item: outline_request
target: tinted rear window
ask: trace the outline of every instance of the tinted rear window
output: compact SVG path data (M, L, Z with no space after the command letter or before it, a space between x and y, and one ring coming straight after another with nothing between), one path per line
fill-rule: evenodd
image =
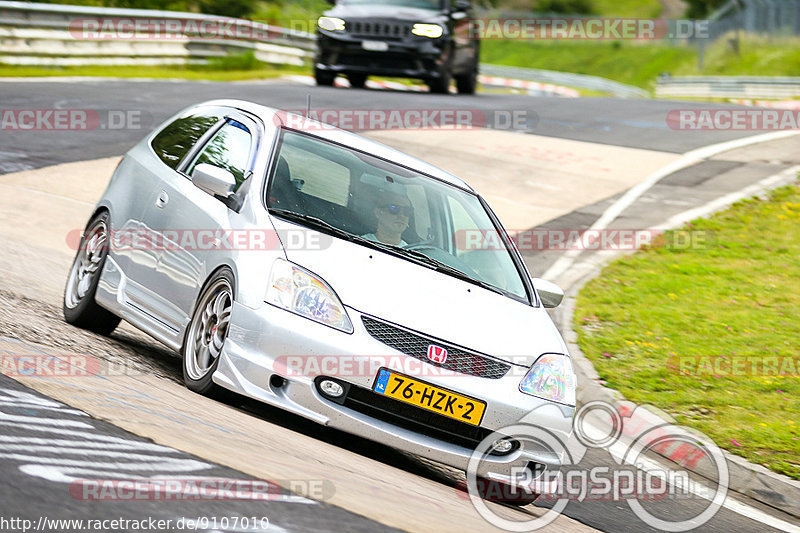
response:
M175 170L181 160L208 129L220 120L221 116L209 113L203 113L181 117L168 125L152 140L151 145L157 156L166 164Z

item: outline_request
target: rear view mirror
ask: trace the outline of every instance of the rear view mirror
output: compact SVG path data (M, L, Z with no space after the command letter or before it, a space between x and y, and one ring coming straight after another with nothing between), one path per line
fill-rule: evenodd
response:
M534 286L545 308L554 308L559 306L563 299L564 293L560 287L554 283L540 278L534 278L533 281Z
M232 173L227 170L205 163L197 165L192 172L192 182L199 188L210 194L219 196L227 199L233 192L236 185L236 181Z

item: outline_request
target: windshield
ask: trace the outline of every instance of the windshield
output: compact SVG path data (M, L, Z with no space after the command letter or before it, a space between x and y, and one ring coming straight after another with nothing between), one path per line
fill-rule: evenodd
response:
M440 271L463 278L527 302L528 297L522 277L498 230L480 200L475 194L381 159L310 136L284 130L268 189L267 206L273 214L368 245L384 248L399 256L436 267Z
M338 3L342 5L385 5L409 7L415 8L436 10L440 9L443 3L442 0L340 0Z

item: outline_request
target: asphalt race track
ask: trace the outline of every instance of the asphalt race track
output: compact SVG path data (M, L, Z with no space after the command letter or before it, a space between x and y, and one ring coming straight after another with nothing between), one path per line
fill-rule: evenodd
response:
M106 339L66 326L61 318L60 294L70 257L49 253L43 244L15 233L15 222L0 214L0 244L7 252L0 259L0 354L60 355L77 352L134 365L144 375L102 393L57 381L34 390L19 381L0 375L0 473L4 482L0 514L38 522L43 517L62 519L194 519L198 517L268 517L269 528L202 522L196 531L340 531L427 530L424 517L439 515L429 529L470 531L495 530L475 513L458 488L461 474L249 401L234 400L224 406L181 389L180 360L149 338L126 326ZM489 117L508 111L522 113L526 120L516 133L676 154L749 135L753 132L689 132L670 129L664 119L669 111L682 108L711 108L715 104L690 104L652 100L568 99L514 95L445 96L395 91L318 88L280 82L264 83L131 82L127 81L1 81L0 109L90 109L137 113L138 126L75 132L0 131L0 185L4 174L54 165L122 155L155 126L188 104L216 98L240 98L283 109L305 109L309 94L314 109L477 109ZM249 481L268 478L284 488L268 501L242 499L207 502L154 500L105 502L79 496L83 477L100 473L110 479L124 479L144 474L154 477L217 478ZM642 522L623 500L570 501L563 514L547 531L659 531ZM791 517L748 499L729 495L733 502L696 531L783 531L769 524L797 524ZM659 518L677 520L698 514L709 502L691 494L666 497L643 505ZM41 206L52 206L53 213L37 212L34 218L49 226L41 232L66 233L71 227L58 218L59 194L49 198L39 191ZM605 450L589 449L579 466L619 468ZM541 515L550 504L540 502L525 509L499 509L517 521ZM211 444L180 441L201 425ZM108 422L129 408L131 432ZM264 433L245 435L248 424ZM265 472L285 472L283 477L266 477ZM83 210L97 198L83 198ZM258 444L273 443L258 455ZM291 480L306 480L306 485L291 486ZM374 489L357 492L365 483ZM413 494L414 500L397 499Z

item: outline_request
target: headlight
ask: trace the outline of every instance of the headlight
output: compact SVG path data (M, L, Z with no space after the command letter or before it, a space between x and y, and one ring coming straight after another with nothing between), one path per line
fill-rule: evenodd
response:
M353 333L353 327L341 302L327 283L317 276L306 270L283 259L277 259L273 265L266 296L266 302L299 315L348 333Z
M411 33L415 35L432 38L437 38L442 36L444 31L443 27L437 24L428 24L418 23L413 26Z
M345 29L345 21L339 18L322 16L318 20L318 26L323 29L329 31L340 31Z
M544 354L537 359L519 385L519 390L524 393L563 404L574 406L576 402L576 378L569 357L561 354Z

